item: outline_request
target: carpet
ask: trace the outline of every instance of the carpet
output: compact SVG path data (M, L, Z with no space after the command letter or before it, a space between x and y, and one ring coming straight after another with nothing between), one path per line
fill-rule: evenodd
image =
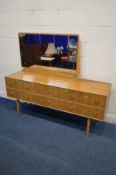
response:
M17 115L16 110L16 106L15 101L3 98L0 98L0 175L116 175L116 125L110 124L103 122L94 121L91 131L90 137L88 138L85 131L86 123L86 119L81 117L57 111L33 105L24 103L21 104L21 111L20 115Z

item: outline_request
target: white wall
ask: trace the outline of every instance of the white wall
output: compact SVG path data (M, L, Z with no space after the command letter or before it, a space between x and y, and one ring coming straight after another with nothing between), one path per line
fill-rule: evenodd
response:
M18 32L38 32L71 33L76 33L80 35L81 45L81 77L98 80L107 81L112 83L112 89L109 109L106 115L106 121L116 122L116 58L116 0L73 0L69 1L65 0L6 0L0 0L0 96L6 96L5 86L4 81L4 76L21 69L20 57L18 39Z

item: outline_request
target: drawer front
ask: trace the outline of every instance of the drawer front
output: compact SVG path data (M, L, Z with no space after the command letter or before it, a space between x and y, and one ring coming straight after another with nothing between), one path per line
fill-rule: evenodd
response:
M57 100L49 97L41 96L37 98L41 98L37 100L39 100L39 104L42 105L56 109L61 110L65 111L64 110L65 103L62 101Z
M19 92L15 90L7 88L7 96L15 98L19 98Z
M45 96L32 94L26 93L22 93L21 96L22 96L21 99L24 100L37 104L45 106L49 106L48 107L50 106L50 102L51 98Z
M93 107L91 107L84 105L73 103L66 101L60 100L53 98L48 97L40 95L37 95L25 92L18 91L11 89L7 88L7 95L10 97L14 98L18 98L18 99L34 103L49 107L53 108L58 110L65 111L69 112L73 114L77 114L77 115L79 114L84 116L87 117L100 120L103 120L104 116L104 111Z
M106 105L106 97L104 96L96 95L92 94L88 94L86 97L85 104L92 105L96 107L99 107L104 109Z
M64 101L63 100L59 100L54 98L47 97L39 95L31 95L31 97L28 97L28 101L38 104L53 108L59 110L69 112L73 114L82 115L86 117L92 118L94 119L103 120L104 116L104 111L93 107L89 107L85 105L78 104Z
M29 97L29 101L34 103L37 104L41 104L42 98L40 95L31 94L30 96L29 94L30 99Z
M46 106L60 110L65 111L76 114L78 114L91 118L98 119L102 120L104 118L104 114L106 102L106 97L98 95L80 92L75 91L61 88L44 85L41 84L28 82L20 80L16 80L11 78L6 77L6 83L7 91L7 95L10 97L16 98L34 103Z
M66 102L65 105L65 110L68 112L73 113L78 115L79 114L84 116L87 117L100 120L103 120L104 116L104 110L99 109L92 107L91 107L84 105L74 103Z
M86 93L74 91L72 90L67 91L69 92L67 96L67 101L74 102L82 104L91 105L96 107L105 108L106 104L106 97L98 95Z
M39 95L50 96L51 91L51 87L49 86L35 83L33 85L34 93Z
M28 93L24 92L22 92L20 91L19 95L19 99L22 100L29 101L29 99L30 95Z
M64 100L68 99L67 98L67 90L62 88L54 87L50 87L49 95L54 98Z
M33 89L35 94L42 94L42 85L37 83L34 83L33 85Z
M25 81L20 80L16 80L15 84L15 88L22 91L29 92L33 92L33 83Z
M45 96L51 97L59 99L66 99L67 90L63 89L64 88L59 88L45 85L39 84L34 84L33 86L34 92L35 94L39 94Z
M81 106L79 110L80 114L86 116L90 118L101 120L105 119L104 118L104 110L99 109L86 106L81 107L83 106ZM78 108L77 111L78 113Z
M49 105L50 107L58 110L65 111L65 103L66 102L55 99L51 98L50 101Z
M93 118L97 119L100 120L98 119L103 120L104 119L104 115L105 111L97 109L91 109L89 112L90 117Z
M11 88L16 90L20 90L25 91L33 92L33 83L21 80L11 79L13 78L6 77L5 81L6 79L6 87Z
M80 103L84 103L84 100L86 97L84 93L75 91L73 90L68 90L67 99L67 101Z
M62 101L49 97L40 95L32 94L23 94L22 98L20 99L27 100L36 104L42 105L48 107L49 107L60 110L65 111L65 103L66 102Z
M65 102L65 111L76 114L79 114L79 110L78 112L77 110L80 105L76 104L77 103Z
M80 92L72 90L65 89L61 88L55 87L39 84L35 84L33 85L34 87L30 90L34 91L34 93L46 96L51 97L58 99L65 100L71 102L79 103L82 104L91 105L97 107L102 108L104 109L106 105L106 98L103 96L92 94Z
M13 88L15 88L15 79L14 79L7 77L5 79L6 83L6 87Z

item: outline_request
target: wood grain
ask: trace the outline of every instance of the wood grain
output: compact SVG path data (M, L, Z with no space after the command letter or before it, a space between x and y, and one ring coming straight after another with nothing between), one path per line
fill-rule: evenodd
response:
M109 93L110 95L111 84L109 83L90 80L84 79L58 76L57 71L51 68L50 69L43 67L43 71L41 66L32 66L32 67L24 69L23 70L13 74L6 77L5 76L7 95L10 97L16 98L18 100L21 100L35 104L48 107L54 109L59 110L73 114L79 115L90 119L98 120L103 121L106 109ZM91 120L88 120L87 125L87 134L89 133L90 121ZM17 110L18 112L19 110L19 104L17 100Z

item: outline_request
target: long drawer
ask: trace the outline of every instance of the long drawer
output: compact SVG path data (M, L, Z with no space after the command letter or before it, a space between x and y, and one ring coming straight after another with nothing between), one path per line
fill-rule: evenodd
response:
M5 81L6 79L6 86L7 88L11 88L24 91L33 92L33 83L21 80L14 79L7 77L6 77Z
M59 110L81 115L91 118L98 119L102 120L104 116L104 110L95 107L87 106L89 105L80 104L63 100L41 95L34 94L26 92L23 92L7 88L7 95L14 98L18 98L18 99L33 103L49 107Z
M75 90L66 89L58 87L48 86L49 85L44 85L37 83L33 83L25 81L13 79L11 78L6 78L6 83L7 87L20 90L20 91L29 92L31 93L43 95L48 97L52 97L58 99L66 100L66 101L78 103L83 104L89 105L97 107L104 109L106 105L106 97L104 96L93 94L88 93L84 92L75 91Z

